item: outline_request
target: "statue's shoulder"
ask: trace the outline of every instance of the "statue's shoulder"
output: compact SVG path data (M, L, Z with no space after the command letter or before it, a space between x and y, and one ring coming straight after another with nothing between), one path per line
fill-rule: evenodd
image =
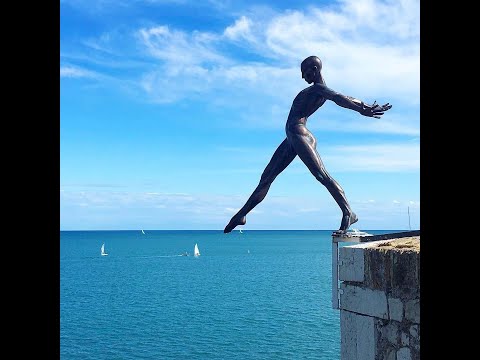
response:
M326 87L326 85L321 83L315 83L310 87L313 89L318 91L319 89L320 91L325 89Z
M305 96L309 88L310 87L308 87L304 89L300 91L299 91L295 98L295 99L300 98Z
M315 84L311 85L305 88L298 93L298 95L304 94L308 94L309 93L313 90L314 90L314 88Z
M298 95L299 96L305 96L320 95L323 91L325 88L323 84L313 84L308 87L302 90Z

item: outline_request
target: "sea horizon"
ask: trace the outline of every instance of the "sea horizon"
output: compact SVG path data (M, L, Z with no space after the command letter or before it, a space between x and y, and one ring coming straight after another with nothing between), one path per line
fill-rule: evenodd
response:
M157 229L139 228L134 229L60 229L60 232L73 231L143 231L141 230L148 231L222 231L223 234L223 229ZM244 231L332 231L336 231L336 229L247 229L238 227L231 231L234 232L241 230ZM362 231L372 231L379 232L383 231L392 232L409 231L418 230L416 229L363 229L362 227ZM352 226L348 229L358 228L359 227Z

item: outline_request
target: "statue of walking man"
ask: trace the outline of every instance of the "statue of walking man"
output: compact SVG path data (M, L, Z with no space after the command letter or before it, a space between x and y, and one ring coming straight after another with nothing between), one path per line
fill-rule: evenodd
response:
M273 181L294 159L298 155L316 179L326 187L342 211L342 217L339 229L336 233L340 234L345 233L350 226L358 221L358 217L352 210L341 187L328 173L316 149L316 139L306 126L308 117L324 104L326 100L331 100L339 106L359 112L363 116L379 118L393 106L388 103L379 106L376 102L369 105L355 98L338 93L327 87L321 73L322 65L321 60L316 56L310 56L301 62L302 77L307 83L312 85L299 92L293 101L287 120L285 128L286 132L286 137L276 150L261 176L259 184L243 206L231 219L225 228L223 233L230 233L236 226L246 224L246 215L264 199Z

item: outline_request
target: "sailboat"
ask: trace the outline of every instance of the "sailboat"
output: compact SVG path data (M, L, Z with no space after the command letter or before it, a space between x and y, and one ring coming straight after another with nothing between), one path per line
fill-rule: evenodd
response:
M194 256L196 257L200 256L200 254L199 249L197 244L195 244L194 249Z
M241 228L240 230L239 228L239 233L243 233Z
M102 256L106 256L108 255L105 251L105 243L103 243L101 247L101 254Z
M145 233L143 229L141 230L142 234L146 234Z

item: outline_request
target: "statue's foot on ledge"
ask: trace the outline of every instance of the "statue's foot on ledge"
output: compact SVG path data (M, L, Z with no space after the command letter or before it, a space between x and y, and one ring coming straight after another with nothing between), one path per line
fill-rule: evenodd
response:
M345 233L351 225L357 222L359 220L358 219L357 215L353 212L349 213L351 214L347 214L342 217L342 220L340 228L336 233Z
M232 231L236 226L241 225L245 225L246 223L246 216L241 216L235 215L230 221L227 225L224 230L224 233L228 233Z

